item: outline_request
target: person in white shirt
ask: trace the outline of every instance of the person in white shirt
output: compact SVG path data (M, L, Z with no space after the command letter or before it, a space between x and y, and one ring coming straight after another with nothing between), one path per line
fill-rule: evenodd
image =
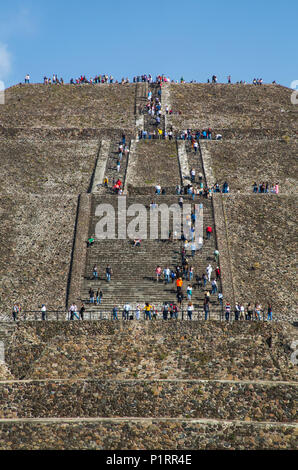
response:
M79 320L80 316L79 318L78 312L78 308L76 304L74 304L74 313L75 317Z
M192 320L192 315L194 310L194 306L193 306L192 302L190 302L188 303L187 312L189 320Z
M207 268L206 269L207 274L209 282L211 282L211 278L212 272L213 270L211 265L209 264Z
M168 284L170 281L170 275L171 271L170 271L169 267L166 267L164 270L164 274L165 280Z
M68 318L72 321L74 318L74 305L73 303L69 309L70 318Z
M192 286L189 285L187 288L187 294L188 300L191 300L192 298Z
M139 304L136 308L135 314L136 320L139 320L140 318L140 314L141 310Z
M46 320L46 312L47 310L45 305L43 303L41 310L42 319L43 321Z
M131 307L129 303L126 303L124 306L123 315L123 319L128 320L129 320L129 313L131 309Z
M195 178L196 172L194 168L192 168L190 173L191 175L191 181L194 182L195 180Z

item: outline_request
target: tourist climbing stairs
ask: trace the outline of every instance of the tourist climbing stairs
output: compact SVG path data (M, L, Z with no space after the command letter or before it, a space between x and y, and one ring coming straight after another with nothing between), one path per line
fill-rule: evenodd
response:
M174 270L182 264L181 252L183 245L182 240L161 240L159 231L159 240L142 240L140 247L134 247L131 239L118 240L112 239L98 240L96 225L102 219L96 215L96 208L102 204L109 204L115 212L115 237L118 232L118 218L126 214L126 210L118 211L118 199L123 200L123 196L119 198L115 196L105 198L92 196L91 215L89 227L89 236L95 236L96 240L93 246L88 248L86 265L81 296L81 300L87 302L87 310L100 315L101 311L112 311L113 306L123 307L128 301L134 308L139 304L143 306L145 302L151 302L160 312L164 302L176 302L176 287L175 283L156 282L155 270L158 265L164 268L168 267ZM194 278L190 283L188 279L184 279L184 310L187 306L186 289L189 283L193 286L193 296L192 300L195 308L194 319L203 318L203 305L205 290L197 285L196 276L202 277L206 270L207 265L213 261L212 255L215 242L211 240L205 240L202 250L201 248L192 259L191 252L186 253L190 264L194 269ZM141 204L146 207L148 238L155 225L149 221L153 211L150 207L151 198L146 196L125 197L127 207L133 204ZM221 319L221 309L215 294L211 297L210 318L215 319ZM91 287L94 291L103 290L103 299L101 306L89 304L89 291ZM204 205L204 224L212 224L212 207L210 201L206 201ZM162 203L170 206L178 203L178 196L159 196L157 203ZM106 282L105 269L110 264L113 273L111 282ZM99 279L93 279L93 268L96 264L99 271ZM126 226L130 224L133 217L127 217ZM172 226L172 216L170 216L169 230ZM211 293L211 286L209 282L206 287Z
M154 135L154 136L158 137L158 129L162 130L164 135L165 127L165 119L164 115L160 115L160 124L156 124L156 113L152 117L148 112L146 105L143 109L144 115L144 128L147 132L147 138ZM160 84L154 83L149 84L149 89L152 93L152 102L155 103L157 98L161 102L161 89Z

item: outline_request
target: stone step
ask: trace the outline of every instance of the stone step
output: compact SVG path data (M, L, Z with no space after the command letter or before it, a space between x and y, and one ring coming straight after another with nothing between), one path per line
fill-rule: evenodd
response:
M168 300L169 296L176 300L176 291L175 286L171 287L164 284L159 285L151 283L155 278L155 269L157 265L174 267L181 263L181 253L182 241L166 243L155 240L144 240L141 247L133 248L129 240L97 240L93 246L88 249L83 282L81 290L81 299L88 299L90 287L97 288L100 283L104 293L104 301L107 305L129 301L136 304L148 298L154 304ZM97 205L102 204L109 204L115 209L115 236L118 231L118 216L124 215L125 211L118 208L119 202L124 199L113 196L102 197L95 194L92 198L91 209L91 214L89 222L89 236L93 236L96 230L96 225L101 218L95 216ZM217 243L213 238L209 241L205 240L203 247L194 259L188 255L190 264L194 266L194 274L202 275L210 261L215 271L213 254ZM153 197L158 204L177 204L180 196L176 195L157 196L140 194L125 198L126 208L132 204L140 203L147 208L146 221L149 229L151 212L149 208ZM200 153L194 155L188 142L182 145L185 150L183 157L185 161L189 160L191 167L195 166L197 172L203 172L203 163ZM199 196L195 202L204 206L204 231L208 224L215 227L212 205L212 201ZM114 272L111 284L106 283L102 286L102 281L105 281L105 273L101 274L101 267L110 264ZM92 280L92 270L96 263L100 270L99 280ZM144 120L145 129L151 130L152 118L145 113ZM194 292L192 300L198 304L203 301L203 293ZM183 195L185 203L189 203L195 208L191 196ZM158 94L159 87L154 86L151 91L154 101ZM110 161L113 162L117 156L111 149ZM126 226L135 218L133 217L126 217ZM156 228L160 226L160 220L158 224L154 223L150 227ZM173 218L170 214L169 229L171 228ZM217 288L222 289L220 281ZM153 278L145 281L146 276ZM165 121L162 115L163 126ZM115 143L112 147L117 148Z
M0 404L2 419L13 419L17 413L18 418L94 418L98 417L111 418L127 417L168 418L217 419L228 420L249 420L259 422L293 423L296 419L295 403L297 394L297 383L277 382L179 380L94 380L59 380L4 382L0 382ZM9 395L9 407L7 401Z
M204 419L150 418L144 417L142 418L87 418L69 419L65 418L37 419L22 419L0 420L0 450L107 450L111 451L140 449L145 450L157 449L162 450L238 450L296 450L297 425L291 424L246 421L235 421ZM23 439L18 439L21 434Z
M295 367L291 360L291 346L296 329L288 324L255 322L246 322L164 321L139 322L133 321L64 321L54 322L20 322L14 339L5 352L6 364L14 378L23 380L52 379L140 379L144 380L163 379L225 380L244 381L297 381Z

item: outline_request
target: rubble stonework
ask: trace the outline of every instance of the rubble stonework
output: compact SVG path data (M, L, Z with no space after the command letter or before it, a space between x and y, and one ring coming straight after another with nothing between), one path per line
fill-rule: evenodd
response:
M79 449L84 450L150 450L154 449L167 450L267 450L271 449L292 450L296 448L297 435L295 426L290 425L245 423L206 420L202 422L198 420L122 419L102 419L98 418L94 421L90 420L61 420L58 424L57 420L46 422L42 420L38 422L12 420L7 422L0 420L0 449L11 450L75 450Z
M287 323L237 322L230 324L223 322L188 322L184 321L164 322L130 322L114 321L54 322L27 322L18 326L7 341L5 350L6 364L15 380L70 379L111 379L115 380L134 379L147 380L200 379L207 380L294 381L296 376L296 367L291 361L291 346L296 334L296 328Z
M296 354L297 330L295 271L295 208L296 198L294 162L297 127L288 89L278 86L175 84L140 83L91 86L16 86L6 92L6 104L0 108L0 219L0 341L2 345L0 371L0 450L84 449L89 450L174 449L293 449L297 447L297 420L296 416L297 376ZM219 249L220 282L225 302L261 303L266 315L267 302L273 305L273 321L215 321L224 318L217 296L212 295L210 321L202 321L204 290L198 287L193 296L195 310L192 321L181 320L131 321L90 321L98 306L87 305L85 321L67 321L66 306L88 300L90 286L104 289L103 307L108 307L107 319L114 304L155 302L160 310L163 302L175 299L175 284L156 283L155 268L157 264L173 267L181 262L182 241L142 240L141 247L133 247L130 240L96 240L94 246L87 249L86 239L95 235L98 218L95 211L101 203L110 203L113 210L118 200L112 189L113 178L120 177L130 203L141 202L149 211L153 198L170 205L179 201L175 186L189 183L191 167L203 174L204 184L230 182L230 194L214 194L211 201L200 197L204 211L204 230L211 225L213 234L192 261L196 274L202 275L208 263L215 263L215 249ZM200 130L212 128L212 134L221 133L224 139L204 143L196 154L190 143L152 138L158 127L155 118L147 114L146 105L149 90L155 103L161 97L162 111L159 125L161 133L172 129L174 137L186 129ZM40 305L45 303L48 309L63 309L59 321L52 316L46 321L12 321L12 304L19 302L24 310L36 310L36 320L41 320ZM248 194L255 179L281 183L281 195ZM122 159L120 172L116 168L119 144L123 138L130 150ZM104 270L108 263L113 267L112 283L105 282ZM100 266L100 281L91 278L95 262ZM159 182L166 195L155 196L155 186ZM142 140L141 130L146 130L152 139ZM184 202L193 202L190 195L184 195ZM166 104L173 113L165 115ZM108 176L109 186L101 185Z

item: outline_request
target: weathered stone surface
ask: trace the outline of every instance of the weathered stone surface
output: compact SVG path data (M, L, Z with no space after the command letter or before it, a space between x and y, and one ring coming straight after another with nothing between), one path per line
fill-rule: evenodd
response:
M60 381L56 380L4 383L0 383L0 419L26 418L137 417L206 418L232 420L244 420L248 418L252 421L283 422L294 422L296 418L296 406L297 386L291 383L241 382L172 380L168 381L122 380L118 381L110 380L74 380L69 381Z
M66 322L32 323L20 324L6 347L6 363L15 379L84 379L88 378L107 379L185 379L272 380L276 381L295 380L296 374L295 366L291 362L291 344L296 334L296 329L287 323L238 322L231 324L220 322L186 322L178 321L137 323L105 321L107 322ZM271 337L271 349L266 342Z
M254 304L259 301L265 310L269 302L273 307L273 319L297 321L296 268L295 256L296 236L295 231L297 224L296 197L285 196L267 197L263 195L255 195L243 196L229 195L223 198L227 221L233 274L235 285L237 301Z
M131 84L119 85L121 84L97 85L92 86L88 85L74 86L70 85L58 86L46 86L37 84L28 86L21 85L15 86L6 91L5 98L5 105L0 108L0 125L6 128L44 128L48 129L55 128L135 128L135 86Z
M298 140L293 138L288 142L282 139L270 140L256 140L252 139L240 141L236 140L209 141L204 143L207 147L211 156L212 167L216 182L221 185L228 180L231 193L241 193L252 194L254 181L260 184L268 181L270 185L270 189L273 184L279 183L279 190L282 195L292 195L297 193L297 168L294 163L298 150ZM275 196L270 193L262 196Z
M63 140L59 139L51 141L38 139L24 138L12 139L0 138L0 159L1 163L0 192L1 196L19 196L23 194L50 194L77 195L82 192L87 192L90 182L91 175L94 168L99 149L99 143L97 139L83 141L77 140Z
M190 128L195 129L204 129L212 128L213 131L222 133L227 138L243 138L263 136L269 137L287 135L295 135L296 129L296 115L291 100L292 90L276 85L256 86L252 85L196 84L170 84L171 102L174 115L168 117L168 124L179 130Z
M5 353L5 362L0 368L0 449L291 449L297 447L296 404L296 367L293 356L296 328L289 323L237 322L231 324L220 322L86 322L63 322L1 323L0 330L1 351ZM1 293L0 318L9 318L13 301L20 302L25 310L46 302L48 309L64 306L69 278L71 301L77 300L85 258L85 238L94 221L88 219L88 196L81 197L75 245L73 241L79 193L90 191L94 167L101 139L112 140L106 171L111 183L115 173L112 167L117 154L117 142L124 131L127 139L135 138L137 129L154 125L148 116L138 119L137 109L144 109L148 84L74 87L18 86L7 91L7 104L0 109L0 158L2 164L0 206L0 259ZM249 190L252 180L280 182L281 193L290 197L227 196L213 201L216 227L212 213L208 213L217 236L225 300L272 302L274 319L295 321L294 244L295 173L288 175L296 148L296 124L289 90L278 86L192 85L167 85L162 101L173 108L174 114L160 122L175 130L209 128L224 135L224 141L207 143L210 152L204 158L206 179L228 180L232 191ZM173 190L179 176L176 144L168 141L139 142L134 157L141 157L131 174L135 192L153 194L156 182ZM164 249L158 256L159 263L168 263L169 257ZM194 165L194 152L188 151L189 165ZM122 290L129 269L125 270L118 293ZM68 275L73 247L72 277ZM127 167L123 164L121 179L125 177ZM159 85L152 85L155 99ZM166 163L175 146L171 164ZM196 168L202 171L200 162Z
M114 421L109 419L105 420L69 422L67 421L58 423L52 422L44 423L11 421L7 423L0 421L0 449L11 450L74 450L78 449L93 450L149 450L154 449L171 450L216 450L232 450L295 449L297 444L297 434L295 426L273 425L248 423L210 422L202 422L194 420L159 420L155 419L143 420L126 420L122 419Z
M214 211L214 215L216 223L216 236L218 248L220 255L220 267L222 275L221 279L222 285L222 289L224 293L225 297L225 302L228 301L233 305L235 305L237 300L235 297L235 291L230 252L230 247L228 234L226 217L223 204L223 198L222 194L217 193L213 195L212 202Z
M44 196L36 194L24 195L16 195L8 197L0 196L1 219L0 230L0 265L1 287L0 316L1 320L11 318L12 305L15 301L21 304L23 310L36 310L39 305L46 304L48 309L64 308L66 297L67 281L72 247L78 197L74 195L50 195Z
M163 187L174 187L178 184L180 184L180 175L176 143L175 141L151 140L142 140L137 142L134 157L135 158L130 160L130 169L128 185L132 185L135 188L142 188L143 195L147 187L152 188L159 184Z

